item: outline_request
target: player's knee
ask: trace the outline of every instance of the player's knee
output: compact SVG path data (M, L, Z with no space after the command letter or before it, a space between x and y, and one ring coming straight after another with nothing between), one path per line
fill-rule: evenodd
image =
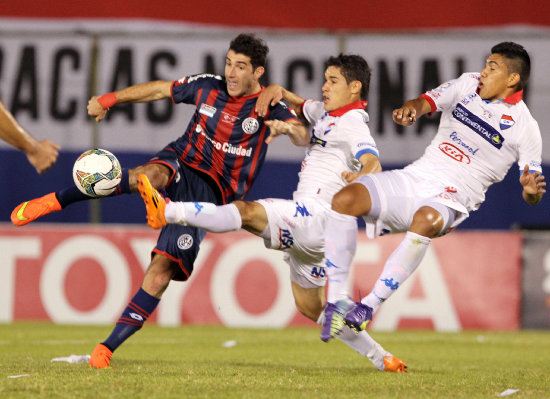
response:
M360 184L350 184L335 194L332 200L332 209L339 213L358 217L367 213L370 209L370 197L364 185Z
M413 221L409 230L415 233L429 238L433 238L439 235L444 225L444 219L442 215L436 210L428 206L424 206L417 210L413 218Z
M133 183L137 189L137 182L139 174L145 174L149 180L152 186L158 190L160 190L167 186L170 176L170 172L167 167L159 164L147 164L136 168L129 171L130 175L130 181L131 187Z

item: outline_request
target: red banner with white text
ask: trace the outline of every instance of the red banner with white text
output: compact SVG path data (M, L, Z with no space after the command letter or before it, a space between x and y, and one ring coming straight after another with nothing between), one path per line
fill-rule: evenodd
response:
M19 229L9 226L0 227L0 323L29 319L44 319L59 323L88 324L108 324L116 321L126 304L139 286L156 240L157 233L145 227L103 227L49 225ZM520 296L521 234L507 232L454 232L447 236L434 240L418 270L376 313L371 329L392 330L400 328L431 328L441 331L456 331L464 329L487 329L514 330L519 328ZM172 282L150 321L169 326L192 323L247 327L283 327L289 325L315 325L295 311L289 280L289 272L280 252L264 248L262 240L245 232L208 234L202 245L192 276L188 282ZM355 296L369 292L386 259L404 236L398 235L368 240L361 233L353 270L354 282L351 293Z

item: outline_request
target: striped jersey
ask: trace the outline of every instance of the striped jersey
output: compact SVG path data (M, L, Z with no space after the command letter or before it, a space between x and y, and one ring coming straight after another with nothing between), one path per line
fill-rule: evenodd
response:
M185 77L172 83L172 102L193 104L197 107L183 135L174 142L177 153L183 163L210 176L218 186L225 203L243 198L251 186L259 172L267 151L266 139L269 135L264 120L298 120L294 112L283 102L271 107L265 117L260 117L255 111L256 102L261 92L249 96L233 97L227 93L225 77L209 74L200 74Z
M485 199L485 193L490 185L503 179L511 166L516 162L521 172L526 164L532 172L537 171L541 172L542 139L538 125L522 99L523 92L519 91L504 99L488 102L482 99L477 92L480 73L466 73L457 79L449 81L422 95L430 104L433 112L442 111L441 121L436 135L421 158L405 168L418 176L438 181L456 191L456 195L469 211L476 210Z

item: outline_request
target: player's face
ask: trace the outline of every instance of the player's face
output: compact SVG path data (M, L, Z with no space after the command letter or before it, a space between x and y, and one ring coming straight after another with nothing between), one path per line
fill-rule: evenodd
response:
M482 99L492 101L505 98L512 93L513 90L508 83L510 82L508 68L505 62L505 57L499 54L492 54L486 61L486 66L481 72L480 81L478 87L478 93Z
M351 87L352 83L348 84L344 76L342 75L339 67L329 66L325 72L325 82L322 88L324 106L325 110L329 112L335 110L358 100L354 94Z
M260 76L263 74L263 67L258 67L254 71L249 57L245 55L229 50L226 57L225 70L225 76L227 83L227 89L230 96L238 97L251 95L260 91L261 87L258 81Z

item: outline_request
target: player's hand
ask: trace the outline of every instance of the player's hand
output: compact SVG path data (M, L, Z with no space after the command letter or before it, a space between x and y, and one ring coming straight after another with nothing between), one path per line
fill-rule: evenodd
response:
M537 171L533 173L529 173L529 166L525 164L523 172L520 176L520 182L523 187L525 194L532 196L542 196L546 191L545 189L546 183L544 180L544 176Z
M48 169L55 163L58 157L58 151L61 147L55 143L48 140L43 140L36 143L26 154L29 161L34 167L40 175Z
M87 105L88 115L94 117L95 117L96 122L100 122L101 120L105 118L107 111L99 104L98 100L99 96L92 96Z
M396 123L405 126L410 126L416 122L416 109L412 106L407 103L400 108L394 110L392 114L393 120Z
M345 171L341 173L342 178L348 183L348 184L354 181L359 177L361 176L361 173L357 173L346 171Z
M259 96L257 101L255 110L259 116L264 117L267 113L270 106L275 106L279 101L283 99L283 87L279 85L274 84L267 87L263 91Z
M293 125L289 123L279 120L270 120L265 122L266 126L270 127L270 134L265 143L270 144L274 139L274 138L280 135L292 135L293 131Z

